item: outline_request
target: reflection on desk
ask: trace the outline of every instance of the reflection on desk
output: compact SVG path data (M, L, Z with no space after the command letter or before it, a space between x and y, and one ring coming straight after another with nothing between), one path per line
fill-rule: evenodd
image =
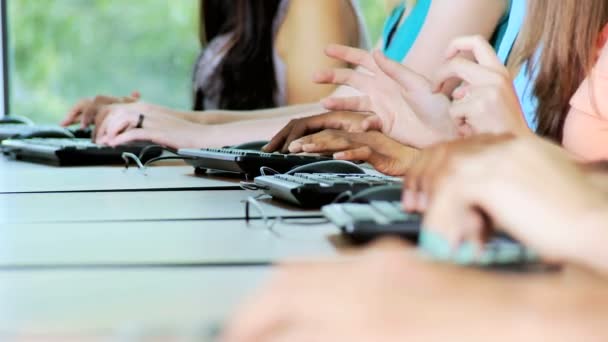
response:
M245 214L243 201L257 193L241 190L226 190L222 191L163 191L129 192L77 193L20 194L0 195L0 223L42 223L65 222L125 221L150 220L190 220L233 219L244 218ZM266 216L299 217L321 217L320 211L302 210L291 207L282 207L275 203L270 204L266 201L259 201ZM262 217L260 213L255 210L251 212L251 217Z
M271 232L257 220L248 224L242 220L178 222L87 223L65 224L11 224L0 227L0 270L7 269L36 268L59 266L84 267L90 266L129 265L192 265L266 264L288 258L333 256L337 252L329 238L340 232L331 224L309 225L319 219L307 219L275 224Z
M54 192L147 190L186 189L198 190L211 189L240 189L239 180L231 178L221 177L195 176L192 167L184 166L154 166L147 169L145 173L136 168L126 170L122 167L50 167L46 168L42 167L20 168L14 164L0 163L0 193Z

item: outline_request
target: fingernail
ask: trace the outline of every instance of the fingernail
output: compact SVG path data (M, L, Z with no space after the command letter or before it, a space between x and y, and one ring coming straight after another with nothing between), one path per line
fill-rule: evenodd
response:
M336 152L338 153L334 153L333 156L334 159L346 159L346 154L343 152Z

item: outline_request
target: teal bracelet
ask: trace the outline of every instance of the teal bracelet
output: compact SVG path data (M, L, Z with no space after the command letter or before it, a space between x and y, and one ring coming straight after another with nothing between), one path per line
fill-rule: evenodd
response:
M434 231L428 229L422 228L419 237L419 248L423 256L428 257L433 260L455 263L461 265L489 266L496 265L508 265L534 262L538 261L537 255L522 245L514 241L504 238L496 238L492 239L485 244L480 252L474 244L466 241L457 248L453 248L448 241Z

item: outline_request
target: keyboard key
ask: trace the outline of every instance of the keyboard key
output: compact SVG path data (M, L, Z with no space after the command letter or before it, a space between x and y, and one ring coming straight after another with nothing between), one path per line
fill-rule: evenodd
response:
M343 204L343 210L352 217L352 221L366 221L375 222L379 224L386 224L390 223L388 219L377 211L368 205L364 204Z

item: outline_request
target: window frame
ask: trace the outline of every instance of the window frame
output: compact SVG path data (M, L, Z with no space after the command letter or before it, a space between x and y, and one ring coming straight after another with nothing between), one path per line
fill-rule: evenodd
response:
M1 41L0 61L2 65L0 69L0 77L2 81L0 84L0 118L9 117L10 115L10 111L9 72L8 44L7 5L6 0L0 0L0 33Z

